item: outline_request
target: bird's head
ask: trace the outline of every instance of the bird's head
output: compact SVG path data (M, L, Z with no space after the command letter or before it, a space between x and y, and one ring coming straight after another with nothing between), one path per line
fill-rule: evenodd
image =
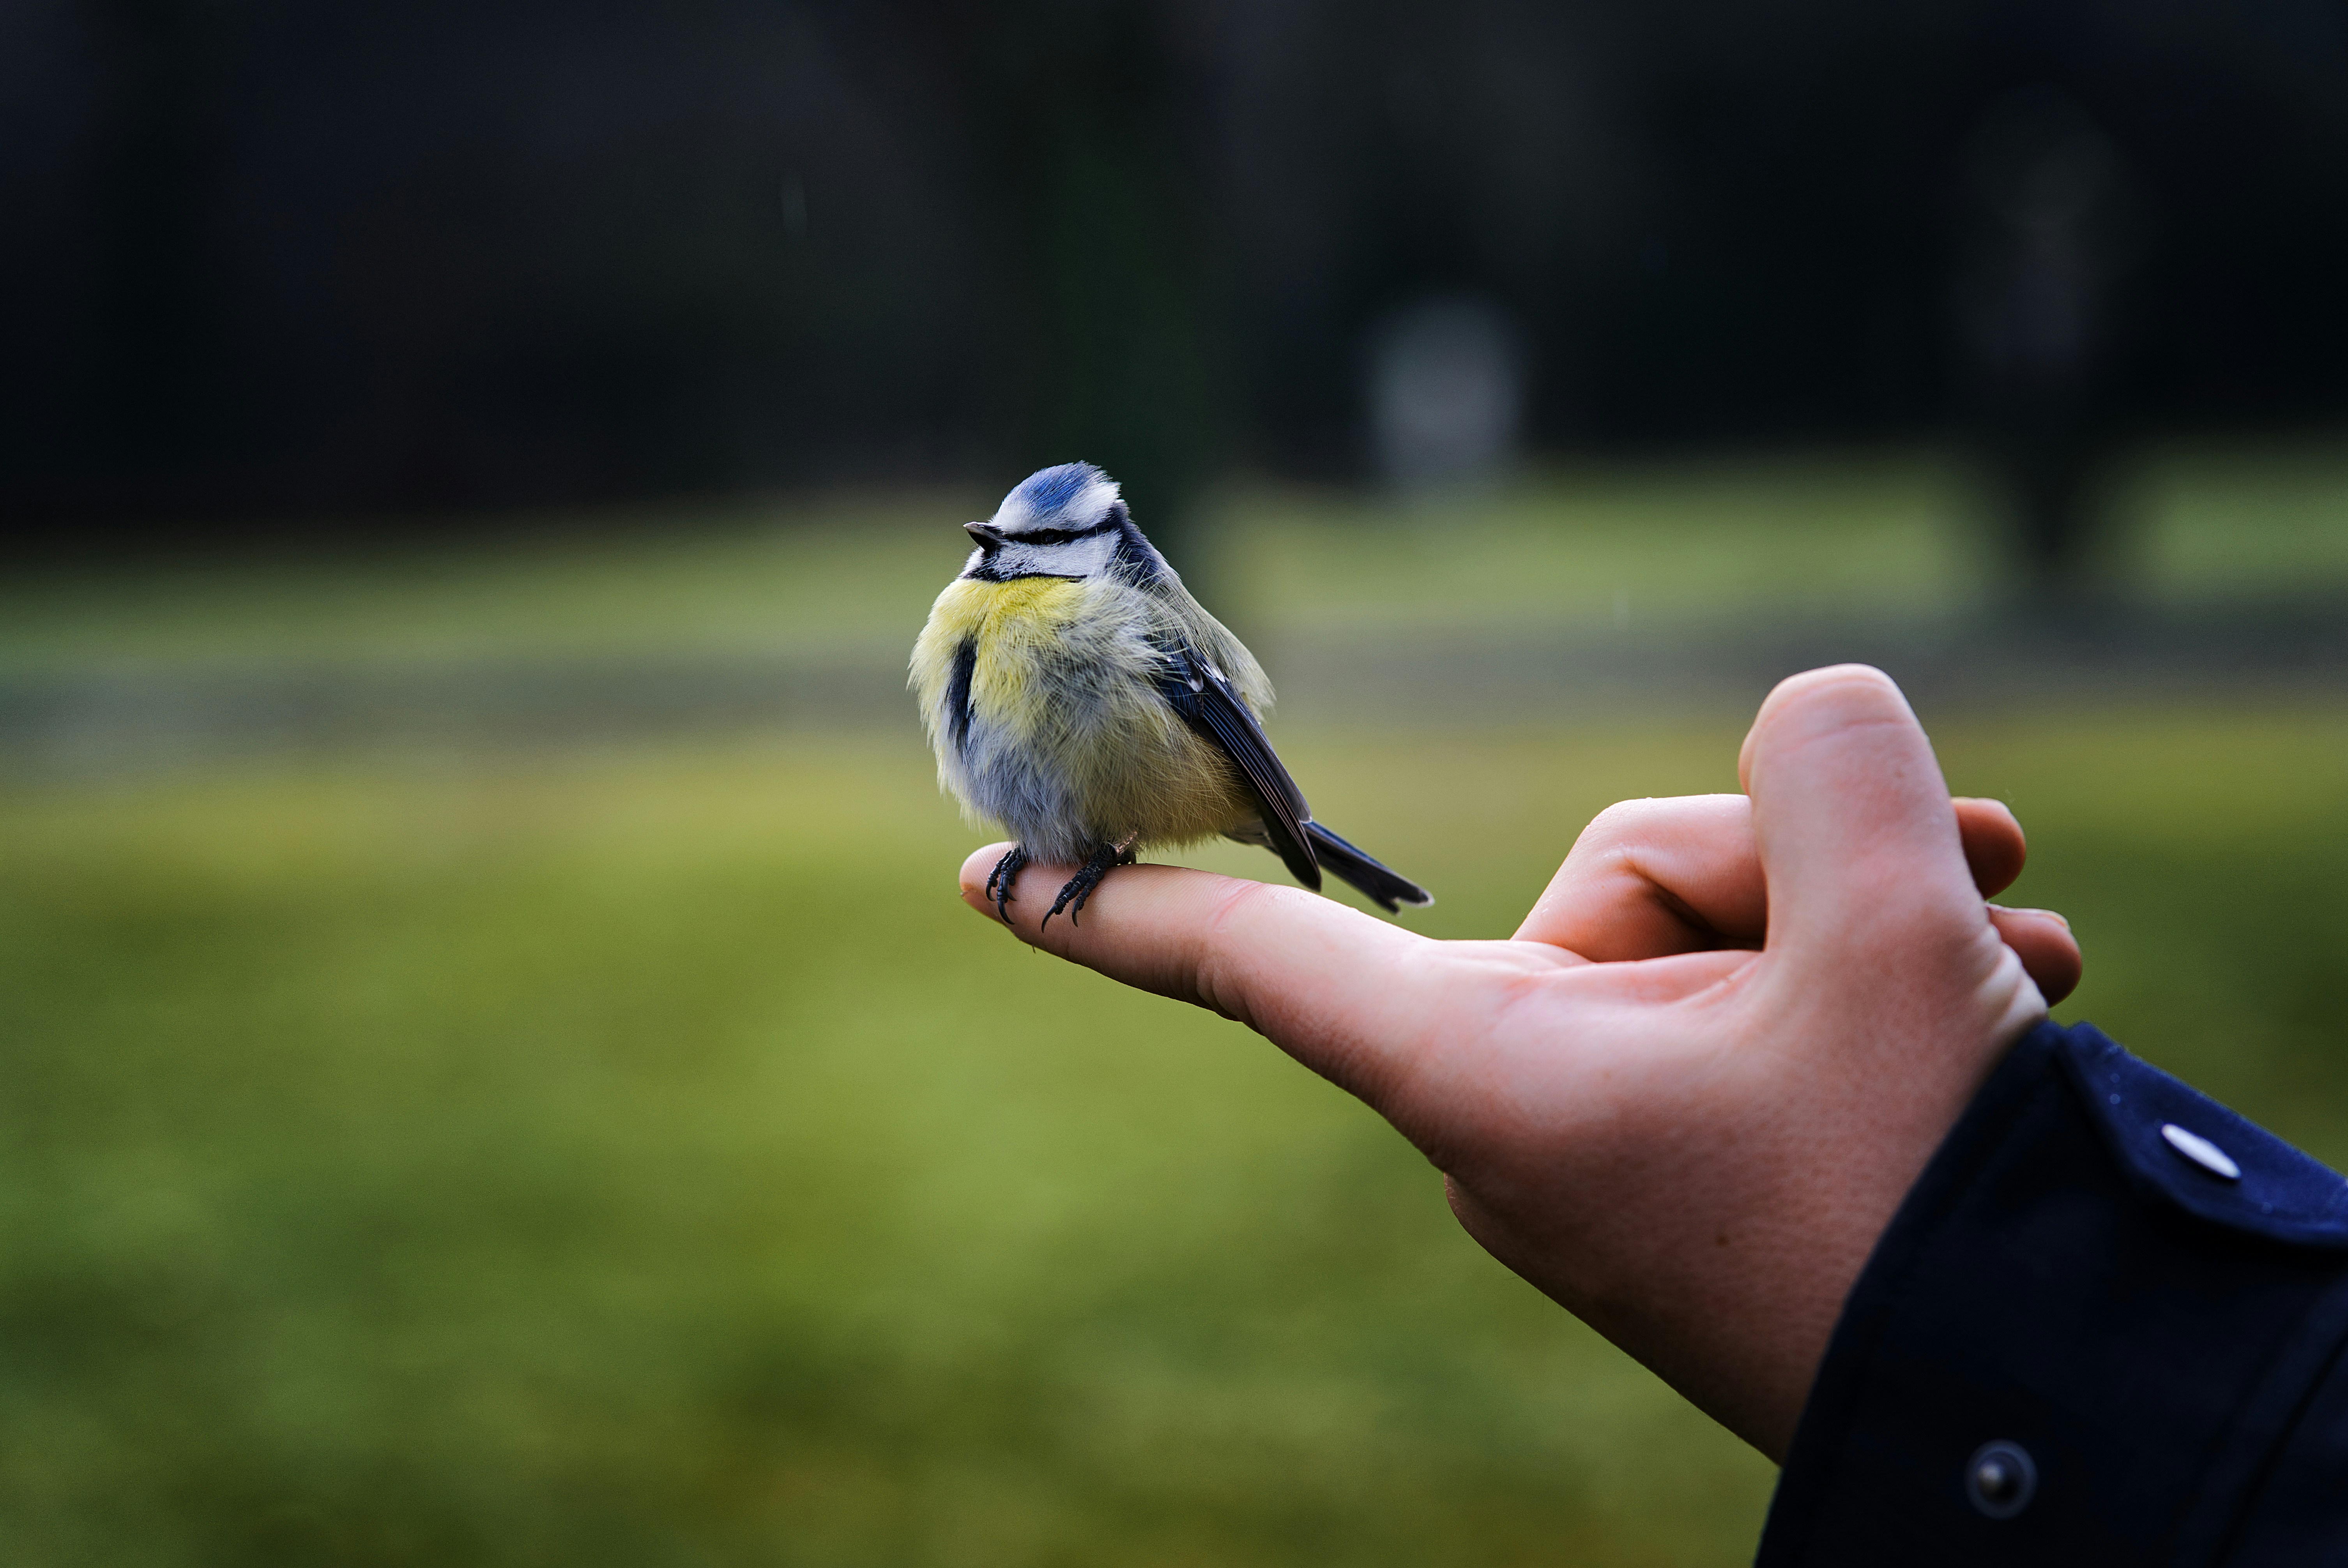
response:
M1070 463L1039 470L1009 492L991 520L964 526L979 545L963 575L997 580L1040 576L1082 579L1106 569L1117 556L1129 517L1117 483L1089 463Z

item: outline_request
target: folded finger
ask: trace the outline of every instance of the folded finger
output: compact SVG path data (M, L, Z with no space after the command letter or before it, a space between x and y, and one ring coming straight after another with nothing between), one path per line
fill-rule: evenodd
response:
M1768 894L1754 837L1749 797L1717 794L1623 801L1594 817L1516 934L1517 939L1551 944L1596 961L1622 961L1724 948L1759 946L1765 937ZM2018 876L2026 853L2022 830L2010 810L1998 801L1964 797L1952 802L1965 863L1983 897L2003 890Z
M1962 854L1976 886L1984 897L1993 897L2011 886L2020 875L2026 858L2026 842L2017 819L2003 803L1989 798L1956 797L1952 801L1957 815Z
M1764 702L1740 756L1740 774L1754 802L1755 836L1769 886L1769 945L1809 964L1840 965L1855 946L1895 948L1930 934L1981 928L1982 905L1962 850L1955 810L1931 745L1902 692L1882 671L1848 664L1812 671L1783 681Z
M1516 934L1517 939L1551 944L1596 961L1620 961L1759 942L1766 926L1766 889L1754 844L1750 800L1738 794L1632 800L1609 807L1591 822Z
M2014 951L2049 1006L2062 1001L2076 988L2083 975L2083 953L2066 920L2053 911L2034 909L2010 909L1992 905L1988 916L2004 943Z

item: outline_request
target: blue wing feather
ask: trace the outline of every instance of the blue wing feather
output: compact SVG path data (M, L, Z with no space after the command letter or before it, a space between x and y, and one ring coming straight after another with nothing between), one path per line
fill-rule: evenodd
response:
M1305 827L1311 814L1300 789L1277 756L1251 711L1220 671L1185 644L1165 650L1167 661L1159 679L1159 691L1192 729L1229 756L1256 798L1270 844L1301 884L1317 890L1322 885L1321 870Z

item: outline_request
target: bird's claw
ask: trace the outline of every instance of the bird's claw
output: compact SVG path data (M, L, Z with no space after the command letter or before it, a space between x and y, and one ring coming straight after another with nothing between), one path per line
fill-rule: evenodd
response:
M999 921L1008 926L1006 904L1013 900L1013 887L1020 872L1030 861L1024 846L1014 845L997 863L988 876L983 895L995 904Z
M1039 928L1066 907L1072 926L1079 925L1078 913L1109 871L1118 866L1134 864L1135 857L1130 837L1121 844L1105 844L1097 846L1074 877L1065 885Z

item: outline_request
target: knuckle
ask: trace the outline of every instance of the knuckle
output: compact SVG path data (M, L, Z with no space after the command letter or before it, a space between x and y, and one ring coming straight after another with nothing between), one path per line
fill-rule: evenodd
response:
M1849 664L1804 672L1780 682L1764 703L1764 715L1785 718L1799 715L1812 727L1831 728L1909 717L1910 709L1900 689L1886 673L1870 666Z
M1817 692L1844 690L1855 692L1870 692L1897 695L1900 690L1895 682L1881 669L1863 663L1849 662L1806 671L1781 680L1770 694L1772 698L1804 696Z
M1901 690L1880 671L1867 666L1847 664L1790 677L1773 691L1757 715L1747 749L1758 745L1764 753L1782 753L1870 730L1921 730Z
M1189 966L1191 989L1196 999L1215 1012L1252 1028L1257 1028L1244 964L1235 961L1243 947L1236 928L1240 921L1251 917L1266 900L1286 890L1248 879L1235 878L1218 894L1199 927Z
M1615 802L1602 809L1583 827L1570 855L1588 855L1617 850L1645 836L1663 814L1663 803L1653 798L1640 798Z

